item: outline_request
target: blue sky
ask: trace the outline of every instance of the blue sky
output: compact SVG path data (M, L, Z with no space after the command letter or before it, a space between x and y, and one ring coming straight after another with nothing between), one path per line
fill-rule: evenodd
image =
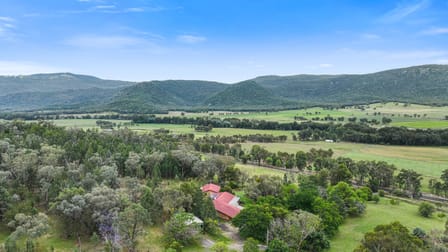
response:
M140 81L159 79L201 79L234 82L258 76L271 74L286 75L308 73L314 74L329 73L365 73L399 67L423 64L448 64L448 0L286 0L76 0L0 0L0 75L29 74L39 72L70 72L94 75L104 78Z

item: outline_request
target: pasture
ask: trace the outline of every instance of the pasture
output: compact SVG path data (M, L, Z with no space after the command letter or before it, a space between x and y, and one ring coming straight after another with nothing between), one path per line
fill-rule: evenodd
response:
M392 119L391 126L401 126L413 128L448 128L448 120L445 119L448 114L448 106L438 107L414 104L394 103L390 103L378 103L362 106L349 106L344 108L334 109L327 109L318 107L303 109L268 112L264 111L260 112L244 112L222 111L214 111L194 113L175 111L169 112L168 116L204 117L205 116L223 118L228 118L251 119L272 121L285 122L293 122L296 117L302 117L309 121L313 118L318 118L322 119L328 116L335 118L344 117L344 123L349 117L364 118L371 120L375 119L381 122L382 117L387 117ZM158 114L159 117L167 116L166 114Z
M420 227L428 233L433 229L444 230L444 224L447 218L441 218L436 216L437 214L430 218L424 218L418 214L418 206L401 201L399 205L391 205L388 200L390 199L382 198L378 204L368 202L367 205L366 212L363 216L355 218L349 218L339 227L339 231L331 241L331 245L330 252L351 251L357 247L363 238L365 233L373 230L375 226L382 224L388 224L395 221L398 221L405 226L412 232L413 228Z
M242 143L243 149L250 150L252 145L257 144L264 147L271 152L276 152L280 151L284 152L295 153L298 151L308 151L312 148L320 149L333 149L335 157L342 156L347 157L357 160L370 160L385 161L394 165L399 169L412 169L424 175L423 187L427 192L427 181L431 178L439 178L443 170L448 169L448 147L427 147L405 146L378 145L355 143L340 142L330 143L320 141L318 142L305 142L289 140L283 143ZM255 134L271 134L276 136L285 135L289 138L294 131L268 130L235 129L233 128L215 128L210 132L196 132L191 125L159 124L136 124L131 126L125 126L130 129L140 132L146 132L162 128L170 130L173 133L182 134L193 133L197 137L201 137L207 135L219 135L223 136ZM59 126L81 128L85 129L90 128L100 129L96 125L96 119L62 119L52 121ZM130 121L111 120L111 121L122 125Z

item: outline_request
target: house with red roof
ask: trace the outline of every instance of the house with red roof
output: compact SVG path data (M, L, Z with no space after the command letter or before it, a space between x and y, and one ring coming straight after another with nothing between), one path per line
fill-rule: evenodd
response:
M238 204L240 198L228 192L220 192L220 185L211 184L204 185L201 189L203 192L208 193L213 200L213 202L215 209L221 218L229 220L233 218L240 213L242 207Z

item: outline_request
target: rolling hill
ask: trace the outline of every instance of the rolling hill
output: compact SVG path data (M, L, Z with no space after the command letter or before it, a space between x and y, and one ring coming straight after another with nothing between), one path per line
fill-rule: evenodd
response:
M91 76L68 74L44 74L10 77L0 77L0 110L25 110L46 108L51 109L67 108L87 110L111 110L125 112L151 112L171 110L182 110L217 109L228 110L293 108L320 105L344 105L391 101L438 105L448 104L448 65L422 65L367 74L321 75L269 76L262 76L254 79L232 84L195 80L178 80L156 81L137 83L99 79Z

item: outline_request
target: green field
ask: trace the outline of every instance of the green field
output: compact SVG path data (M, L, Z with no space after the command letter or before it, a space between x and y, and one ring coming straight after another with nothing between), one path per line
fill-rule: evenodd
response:
M366 118L370 120L374 119L381 121L382 117L387 117L393 120L390 126L403 126L413 128L448 128L448 120L445 120L445 116L448 116L448 106L436 107L414 104L392 103L377 103L363 106L363 110L357 107L349 107L338 109L325 109L317 107L313 108L294 110L288 110L272 112L241 112L219 111L196 113L181 112L177 111L169 112L169 116L181 116L182 114L187 117L201 117L206 116L222 118L229 118L252 119L283 122L293 122L295 116L300 116L310 120L316 117L322 118L329 116L336 118L340 117L344 117L346 122L348 117ZM157 116L167 116L166 114L160 114Z
M238 168L242 171L246 173L250 176L256 176L265 175L282 177L286 173L284 172L279 170L269 169L262 167L254 165L247 164L243 164L237 163L236 166Z
M439 178L443 170L448 169L448 147L425 147L403 146L378 145L355 143L339 142L333 143L321 142L296 142L289 140L284 143L243 143L242 145L246 150L250 149L252 145L257 144L262 146L272 152L276 152L280 151L294 153L298 151L308 151L312 148L333 149L335 157L342 156L351 158L355 160L371 160L384 161L396 165L398 169L412 169L424 175L425 176L423 185L426 190L428 178ZM127 128L140 132L147 132L156 129L164 128L169 130L173 133L192 133L199 137L207 135L215 135L228 136L240 134L260 134L287 135L290 139L290 134L295 131L265 130L237 129L231 128L215 128L210 133L201 132L197 132L189 125L161 124L136 124ZM64 119L52 121L57 125L67 127L88 128L97 128L95 119ZM113 120L116 124L128 122L126 121Z
M284 135L291 136L291 133L295 133L296 131L268 130L237 129L233 128L215 128L210 132L196 132L191 125L163 124L137 124L130 126L121 126L121 128L127 127L129 129L141 132L146 132L162 128L170 130L172 133L183 134L192 133L196 136L201 137L207 135L215 135L228 136L237 135L260 134L271 134L277 136ZM69 127L87 129L92 128L99 129L96 124L97 119L62 119L58 120L51 120L55 125L65 127ZM129 123L129 121L117 120L108 120L110 121L119 124Z
M330 252L335 252L352 251L360 242L366 232L373 230L375 226L382 224L388 224L394 221L398 221L407 227L411 231L418 226L427 232L434 229L444 230L445 218L441 218L434 216L430 218L421 217L418 213L418 207L419 206L403 202L398 205L391 205L388 199L382 198L378 204L368 202L366 212L362 217L346 219L344 223L340 226L339 231L336 236L332 239Z
M336 157L341 156L348 157L358 161L361 160L368 160L385 161L396 166L399 169L411 169L421 173L424 177L422 184L424 191L428 191L428 182L430 178L439 178L443 170L448 169L448 147L425 147L403 146L377 145L340 142L336 143L316 142L290 142L283 143L242 143L244 149L249 150L253 144L257 144L264 147L271 152L276 152L281 151L293 153L300 151L308 151L312 148L332 149Z

